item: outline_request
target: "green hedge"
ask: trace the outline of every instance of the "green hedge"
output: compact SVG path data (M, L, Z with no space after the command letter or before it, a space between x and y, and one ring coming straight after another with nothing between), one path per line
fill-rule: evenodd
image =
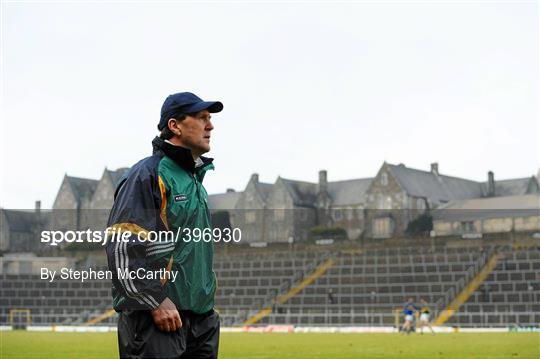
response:
M309 232L310 238L315 240L320 239L347 239L347 234L346 230L340 227L323 227L319 226L311 228Z

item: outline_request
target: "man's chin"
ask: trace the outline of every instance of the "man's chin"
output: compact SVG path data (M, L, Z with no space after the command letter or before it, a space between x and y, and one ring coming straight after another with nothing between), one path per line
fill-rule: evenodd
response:
M209 152L211 148L210 147L209 145L204 145L206 146L201 146L199 149L200 153L203 154Z

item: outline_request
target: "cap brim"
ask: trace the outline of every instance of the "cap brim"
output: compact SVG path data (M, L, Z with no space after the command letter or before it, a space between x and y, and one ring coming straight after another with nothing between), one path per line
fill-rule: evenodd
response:
M187 106L181 110L186 113L196 113L200 111L207 110L211 113L215 113L219 112L223 110L223 105L221 102L217 101L202 101L204 102L200 102Z

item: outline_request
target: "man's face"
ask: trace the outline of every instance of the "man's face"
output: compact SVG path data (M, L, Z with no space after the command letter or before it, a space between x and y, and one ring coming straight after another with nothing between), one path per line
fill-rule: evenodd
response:
M187 116L183 121L179 122L178 126L181 131L180 141L184 147L191 149L192 153L197 157L204 153L210 151L210 134L214 127L211 121L211 115L206 109L195 114Z

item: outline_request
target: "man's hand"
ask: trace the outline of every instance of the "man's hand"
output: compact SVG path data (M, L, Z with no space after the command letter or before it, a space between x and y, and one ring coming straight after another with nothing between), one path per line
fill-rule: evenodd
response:
M152 316L155 324L161 331L168 332L173 332L182 327L181 319L178 311L174 303L167 297L157 308L151 311Z

